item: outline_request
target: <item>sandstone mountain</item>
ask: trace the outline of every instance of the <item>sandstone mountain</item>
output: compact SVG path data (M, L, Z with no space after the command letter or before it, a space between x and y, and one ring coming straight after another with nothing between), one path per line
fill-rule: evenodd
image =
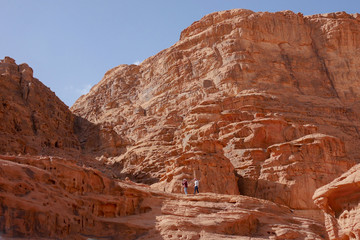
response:
M75 117L64 103L62 103L50 89L43 85L40 81L33 77L33 70L26 64L17 65L14 60L6 56L0 63L0 96L1 100L0 111L0 152L12 154L29 154L34 155L49 154L72 154L80 153L80 144L77 137L74 132Z
M315 190L335 179L359 162L360 66L360 14L336 13L308 16L287 11L274 13L256 13L249 10L238 9L214 13L206 16L183 31L177 43L137 65L121 65L108 71L100 82L87 94L79 98L70 110L47 88L32 76L32 70L26 65L16 65L13 59L6 58L0 63L2 103L0 107L1 130L0 185L0 230L8 236L22 237L138 239L326 239L324 220L318 207L324 209L327 229L331 240L346 235L351 239L359 227L341 229L335 223L348 202L356 211L359 200L354 188L346 188L347 193L336 197L342 191L319 190L315 196L316 206L312 198ZM200 178L200 195L192 197L181 195L181 179L189 179ZM336 213L329 213L327 203ZM14 157L20 153L29 155Z
M183 31L179 41L173 46L146 60L139 65L121 65L107 72L102 80L86 95L81 97L71 109L75 114L102 126L102 131L110 137L95 150L104 157L100 159L120 173L146 183L154 183L153 188L170 192L180 192L180 179L197 177L201 179L203 191L228 194L239 194L239 189L242 194L268 199L298 209L316 208L310 199L315 189L329 182L350 167L353 159L358 161L359 136L358 132L360 81L358 77L360 67L359 54L360 34L359 15L350 15L343 13L307 16L290 12L268 13L256 13L246 10L232 10L208 15Z

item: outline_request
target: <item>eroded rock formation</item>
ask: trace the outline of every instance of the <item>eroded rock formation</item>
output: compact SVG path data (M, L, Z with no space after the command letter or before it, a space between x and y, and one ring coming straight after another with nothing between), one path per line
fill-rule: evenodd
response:
M359 143L359 104L358 99L360 62L358 58L360 39L359 15L350 15L345 13L305 16L288 11L275 13L256 13L246 10L232 10L210 14L181 32L180 42L137 65L121 65L107 72L102 80L72 106L72 111L92 123L101 125L123 139L119 145L107 145L107 149L97 149L103 156L102 161L112 166L121 174L127 175L140 182L155 183L151 187L169 192L180 192L182 178L200 178L202 191L231 194L237 194L239 190L244 194L271 200L301 210L316 208L311 199L315 189L327 183L350 168L358 158L356 147ZM114 154L115 149L125 150L120 154Z
M340 177L328 184L316 190L316 191L313 197L316 204L319 208L323 210L325 217L325 223L330 239L356 239L360 238L360 213L359 209L360 203L360 165L356 165Z
M113 218L143 213L151 209L145 201L151 199L151 195L144 190L140 191L122 183L116 182L105 177L97 170L79 167L71 160L52 157L18 157L0 156L0 163L0 193L1 215L6 221L0 221L0 231L8 236L23 237L37 237L68 238L72 236L82 240L92 237L101 237L112 236L118 239L132 239L145 231L145 229L129 228L125 223L111 222Z
M247 238L252 235L261 238L275 237L277 239L303 239L307 238L318 239L324 238L326 233L322 224L312 220L294 216L289 208L280 206L268 201L243 196L204 194L194 197L188 197L177 194L172 194L151 190L148 186L127 181L118 182L105 177L97 170L78 166L71 160L52 157L24 157L0 156L0 228L3 237L40 237L62 239L169 239L227 239L228 235Z
M74 132L74 123L75 117L64 103L59 100L54 93L37 79L33 77L33 70L26 64L17 65L14 59L7 57L0 61L0 98L1 102L0 107L0 153L42 155L40 154L51 155L56 154L79 155L80 144L77 137Z
M341 13L306 16L288 11L273 13L256 13L246 10L237 9L210 14L193 24L182 32L179 42L137 65L121 65L108 71L102 80L72 106L71 111L47 88L32 76L32 69L25 64L16 65L14 59L6 58L0 62L0 121L0 176L0 230L8 237L34 237L79 239L96 238L129 239L231 239L234 234L238 239L327 239L321 217L312 199L315 189L328 183L345 172L359 160L359 85L360 15ZM357 195L352 192L356 184L336 185L341 179L332 184L341 190L345 186L346 193L326 188L315 194L316 204L324 209L327 228L332 239L358 236L357 226L348 222L357 220ZM180 196L182 178L190 179L200 178L200 196Z

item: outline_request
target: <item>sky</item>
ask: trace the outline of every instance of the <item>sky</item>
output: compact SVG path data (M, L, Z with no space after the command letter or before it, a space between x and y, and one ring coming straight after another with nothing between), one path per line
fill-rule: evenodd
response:
M176 43L179 39L181 31L206 15L213 12L237 8L273 12L285 10L290 10L296 13L300 12L306 15L343 11L350 13L360 13L360 0L256 0L126 0L0 0L0 59L9 56L15 59L17 64L26 63L34 69L34 76L48 87L70 108L76 100L102 79L106 71L121 64L137 64Z

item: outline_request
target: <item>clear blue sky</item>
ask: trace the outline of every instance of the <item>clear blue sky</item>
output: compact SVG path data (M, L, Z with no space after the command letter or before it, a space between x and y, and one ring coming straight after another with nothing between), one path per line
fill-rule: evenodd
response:
M360 13L360 0L245 0L115 0L0 0L0 20L1 24L0 47L0 59L9 56L15 59L17 63L27 63L34 69L34 76L46 85L66 104L70 106L92 86L99 82L107 70L121 64L132 64L143 60L174 44L179 38L181 31L207 14L218 11L236 8L243 8L255 11L267 11L272 12L284 10L290 10L308 15L340 11L345 11L349 13Z

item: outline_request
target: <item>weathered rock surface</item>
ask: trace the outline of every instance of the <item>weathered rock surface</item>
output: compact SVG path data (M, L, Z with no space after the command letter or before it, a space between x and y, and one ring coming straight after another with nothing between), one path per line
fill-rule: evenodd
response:
M96 170L77 166L73 161L52 157L22 157L0 156L0 230L4 237L22 237L28 239L32 237L59 239L185 239L266 239L324 239L326 233L322 224L315 221L295 216L287 207L278 205L268 201L242 196L207 194L201 194L193 197L176 194L170 194L152 190L147 186L126 181L117 182L106 177Z
M181 33L180 41L138 65L121 65L108 71L100 82L86 95L81 97L71 108L75 114L114 133L115 138L124 140L93 149L100 155L103 162L114 169L117 176L128 176L135 180L153 184L152 188L170 192L181 192L181 179L201 178L201 191L229 194L241 193L270 200L300 210L316 209L311 199L315 189L327 183L347 170L359 159L357 148L359 142L360 85L359 74L360 18L358 14L338 13L308 16L287 11L275 13L255 13L251 11L238 9L210 14L190 26Z
M122 183L116 182L105 177L97 170L79 167L71 160L52 157L24 157L0 156L0 198L1 212L0 231L9 237L33 237L70 238L85 239L93 237L106 237L111 236L117 239L133 239L147 231L142 228L130 227L123 223L114 222L113 219L118 217L143 213L149 211L150 207L146 201L151 199L151 194L144 191L140 191Z
M360 165L358 164L345 173L340 177L328 184L316 190L316 191L313 197L315 202L319 208L323 210L325 217L325 225L330 239L359 239L360 237Z
M0 153L19 154L29 154L33 155L42 154L46 155L61 154L79 154L80 144L77 137L74 132L74 125L75 117L64 103L59 100L53 92L33 76L33 70L26 64L17 65L13 59L6 57L0 61L0 98L1 102L0 107Z
M100 82L74 104L70 111L52 92L32 76L32 69L25 64L16 65L14 59L6 58L0 62L0 155L0 184L0 230L7 237L73 239L326 239L325 229L315 205L323 208L330 239L358 237L357 216L358 196L355 192L357 183L355 166L348 174L316 192L314 205L312 198L315 189L337 178L360 160L357 147L360 142L359 123L360 65L360 15L341 13L306 16L288 11L275 13L258 13L239 9L209 14L183 31L178 43L137 65L121 65L108 71ZM200 178L200 196L180 196L182 178L190 179ZM126 176L135 182L124 180ZM194 191L191 183L189 192Z

